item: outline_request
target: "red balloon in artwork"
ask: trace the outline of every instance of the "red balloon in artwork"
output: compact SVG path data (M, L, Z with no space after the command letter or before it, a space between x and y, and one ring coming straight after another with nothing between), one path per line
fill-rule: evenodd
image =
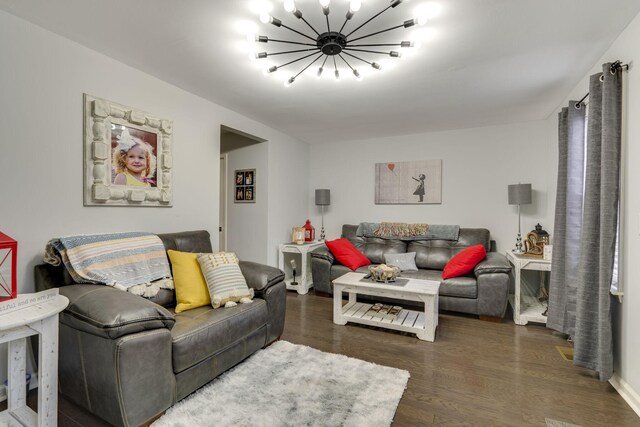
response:
M388 163L387 167L388 167L391 172L393 172L395 168L395 164L393 163Z

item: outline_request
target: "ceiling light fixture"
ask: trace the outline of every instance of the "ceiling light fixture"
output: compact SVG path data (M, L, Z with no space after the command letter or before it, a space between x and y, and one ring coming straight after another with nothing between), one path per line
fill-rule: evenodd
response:
M304 38L305 41L276 39L261 35L250 34L247 39L258 43L279 43L303 46L301 49L272 52L250 52L250 60L261 59L279 55L300 54L300 57L266 69L264 74L270 74L280 69L308 58L312 60L298 72L285 80L285 86L290 86L296 78L315 63L321 60L317 73L317 78L322 75L327 60L331 57L333 65L335 78L340 79L336 57L346 64L356 78L361 80L361 74L351 63L352 59L364 63L379 71L382 67L376 62L367 59L372 59L370 55L384 55L399 59L402 55L399 50L380 51L370 49L375 48L397 47L402 48L414 48L419 45L418 41L402 41L398 43L361 43L357 42L383 33L401 28L407 28L417 25L424 25L427 20L426 15L406 20L401 24L352 38L354 34L386 11L398 7L404 0L391 0L389 5L353 30L345 34L344 29L347 24L361 8L362 4L361 0L351 0L344 22L338 31L332 31L329 18L330 10L330 0L319 0L320 5L326 21L326 32L321 33L304 18L302 13L296 6L294 0L284 0L284 10L291 13L298 19L303 21L314 33L310 35L285 25L281 20L267 13L260 14L260 22L269 23L277 27L286 29Z

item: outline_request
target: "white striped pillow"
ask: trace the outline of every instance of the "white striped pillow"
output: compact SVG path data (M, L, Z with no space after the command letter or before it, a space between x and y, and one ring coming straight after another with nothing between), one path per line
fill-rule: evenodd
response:
M219 253L198 254L197 258L207 285L213 308L218 308L228 302L250 302L253 297L253 290L248 288L246 281L240 270L238 263L238 259L234 253L219 252Z

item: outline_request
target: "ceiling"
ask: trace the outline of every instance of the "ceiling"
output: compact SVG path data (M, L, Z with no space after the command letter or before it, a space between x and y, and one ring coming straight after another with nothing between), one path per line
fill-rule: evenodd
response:
M19 0L0 0L1 9L177 86L309 143L317 143L400 135L545 119L551 114L640 10L640 2L636 0L415 0L407 1L381 15L363 29L364 34L397 25L412 17L415 8L424 3L436 4L440 11L422 29L425 42L414 54L379 72L367 66L360 68L364 78L358 82L343 63L341 67L342 79L336 83L331 70L317 80L314 66L301 75L291 87L285 88L282 82L299 71L308 61L301 61L267 76L263 76L264 62L248 60L246 36L248 28L272 38L306 40L285 29L260 23L250 0ZM390 4L388 0L363 0L362 8L345 28L346 33ZM317 0L297 0L296 5L313 27L323 29L326 25ZM306 25L282 9L282 0L272 0L273 15L292 28L312 34ZM330 17L333 28L341 26L348 7L348 0L332 0ZM378 37L378 42L397 43L413 33L414 28L394 30ZM270 64L277 65L293 58L276 57ZM277 51L279 47L269 43L264 50ZM366 59L378 61L378 55Z

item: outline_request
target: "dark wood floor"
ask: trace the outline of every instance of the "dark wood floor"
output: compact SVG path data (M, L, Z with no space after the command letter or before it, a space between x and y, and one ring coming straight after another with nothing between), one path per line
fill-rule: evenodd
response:
M393 426L545 426L545 417L584 426L640 426L640 419L608 383L602 383L589 371L573 367L571 362L564 361L555 347L567 345L563 338L541 326L515 326L509 313L503 323L484 322L474 317L450 313L441 313L435 343L418 340L415 335L355 325L338 326L332 323L332 299L309 294L302 296L290 291L287 296L287 316L283 339L294 343L307 345L323 351L342 354L379 364L408 370L411 376L395 416ZM100 426L105 424L60 396L58 421L61 427ZM31 395L31 405L36 401Z

